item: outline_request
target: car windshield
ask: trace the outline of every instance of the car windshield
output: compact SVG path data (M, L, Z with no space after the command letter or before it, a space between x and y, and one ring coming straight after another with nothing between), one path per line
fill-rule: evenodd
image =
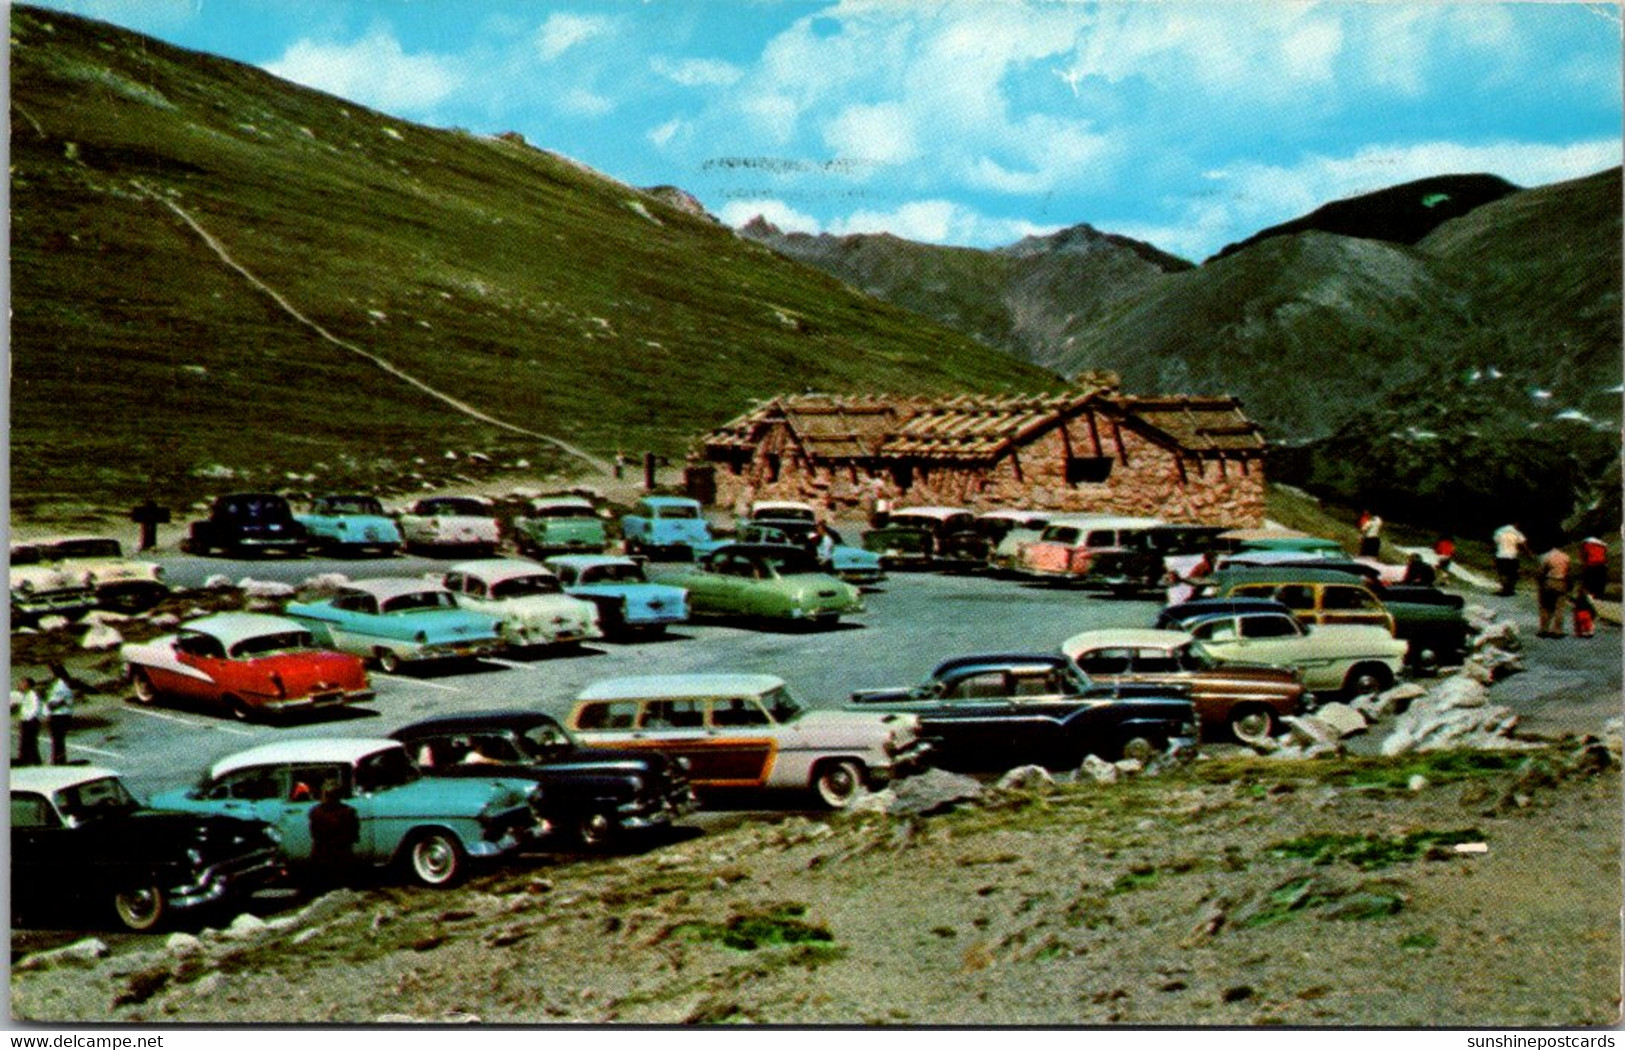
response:
M57 806L63 816L76 823L84 823L92 820L120 816L139 808L139 804L117 777L103 777L62 789L56 795Z
M587 568L581 571L580 582L584 584L623 583L639 583L646 582L646 577L641 566L634 563L612 563Z
M422 774L403 747L397 746L373 753L360 760L355 769L355 784L358 791L369 793L401 786L411 783L421 778Z
M761 701L776 722L781 724L793 721L802 715L807 709L792 696L787 687L780 686L761 696Z
M267 634L242 640L233 645L230 652L232 656L241 658L274 653L314 648L314 638L309 632L300 630Z
M1069 544L1074 544L1079 540L1080 530L1074 527L1058 526L1053 526L1048 528L1043 532L1041 537L1042 541Z
M222 509L225 516L238 518L250 521L269 520L282 520L288 517L287 505L280 497L266 496L240 499L227 502Z
M799 521L812 522L816 521L816 516L813 510L806 508L780 507L764 507L757 510L753 515L753 519L758 520L787 521Z
M556 505L552 506L540 506L535 509L536 516L549 519L593 519L597 516L595 512L590 506L576 505Z
M553 758L573 750L574 743L567 731L563 727L551 722L544 722L525 731L521 738L525 752L532 757L543 759Z
M491 597L495 599L503 599L542 595L556 594L561 592L561 587L556 577L548 574L537 573L503 580L493 584L490 590Z
M349 514L382 516L384 512L381 504L377 499L367 496L334 496L317 501L314 508L317 513L340 515Z
M388 599L382 603L382 610L387 613L398 613L425 609L454 608L456 603L451 593L444 591L426 590L397 596Z
M122 551L118 541L111 539L94 538L63 541L53 545L52 550L56 557L63 559L122 558Z
M763 554L760 560L780 575L786 575L818 572L818 565L811 555L798 549L787 549Z
M686 505L669 505L656 508L656 516L662 519L694 519L700 517L700 513L697 507Z
M482 501L469 498L439 498L420 502L418 506L418 514L431 516L442 515L484 517L490 516L490 509Z

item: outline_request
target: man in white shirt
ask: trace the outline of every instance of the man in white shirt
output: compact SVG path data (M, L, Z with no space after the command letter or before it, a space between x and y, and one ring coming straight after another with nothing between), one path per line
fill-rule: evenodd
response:
M39 736L44 707L32 677L23 677L11 694L11 705L17 711L19 722L19 748L15 765L20 766L40 765Z
M1519 572L1519 559L1520 553L1527 550L1527 539L1515 524L1507 524L1496 530L1492 536L1495 550L1495 566L1501 582L1500 596L1510 596L1514 594Z

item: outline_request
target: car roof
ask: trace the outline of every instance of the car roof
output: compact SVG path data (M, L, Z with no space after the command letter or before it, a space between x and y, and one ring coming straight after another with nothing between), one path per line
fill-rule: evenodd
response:
M1190 642L1190 636L1187 632L1150 628L1128 628L1124 629L1104 629L1081 632L1067 639L1063 644L1063 649L1069 652L1106 648L1125 647L1174 648Z
M770 510L783 510L790 509L807 511L816 513L815 509L811 504L799 501L777 500L760 500L752 503L751 508L752 516L761 511Z
M544 509L556 507L584 507L591 510L594 506L589 499L576 495L555 495L534 498L530 502L532 509Z
M745 543L729 542L712 553L720 554L725 551L730 553L761 557L784 558L787 554L804 555L807 561L813 557L798 545L781 543Z
M785 686L784 680L775 676L762 674L747 674L709 673L618 677L589 684L578 696L579 701L679 698L761 694Z
M340 590L355 590L367 593L377 598L382 599L426 591L446 591L442 585L421 579L383 577L349 581Z
M1052 515L1049 519L1049 526L1072 525L1076 526L1087 525L1094 525L1114 519L1117 515L1094 513L1062 513Z
M37 766L19 767L13 766L9 772L10 790L52 794L64 788L107 777L121 777L118 772L107 768L94 766Z
M607 565L638 565L636 560L625 556L601 554L579 554L575 555L558 555L545 559L544 566L560 565L579 569Z
M932 672L933 678L972 669L986 668L990 669L1018 665L1041 665L1053 667L1068 667L1071 659L1063 654L1051 653L993 653L968 655L950 659L939 664Z
M486 508L494 507L494 501L488 497L473 495L438 495L421 497L413 502L413 506L422 505L428 503L458 501L472 501Z
M977 520L1026 520L1034 518L1042 518L1048 521L1052 516L1051 512L1040 510L1030 510L1010 508L1003 508L983 512L977 515Z
M1160 518L1142 517L1105 515L1103 516L1080 516L1081 520L1074 523L1094 528L1150 528L1168 524ZM1063 518L1051 519L1050 524L1074 524Z
M913 515L925 517L947 518L947 517L970 513L969 508L961 507L939 506L910 506L896 509L890 513L893 518L904 515Z
M308 627L294 620L267 614L240 612L227 612L202 617L181 624L177 630L184 632L196 632L216 638L228 647L242 640L272 634L295 632L308 633Z
M684 505L699 507L699 501L685 497L667 496L647 496L641 498L640 502L652 506Z
M1217 570L1208 578L1211 583L1246 583L1250 582L1290 584L1338 584L1364 586L1364 575L1357 569L1307 568L1300 565L1238 565Z
M433 716L412 723L394 731L391 735L396 740L431 733L470 731L493 728L516 728L521 730L544 724L559 725L557 719L544 712L520 709L501 709L451 713Z
M361 500L365 499L378 500L376 496L367 493L357 492L340 492L338 493L323 493L312 497L312 502L324 500Z
M242 751L216 761L209 769L209 777L217 778L235 770L254 766L298 762L328 762L352 764L370 755L399 746L399 742L384 738L324 738L279 741Z
M493 558L489 559L478 559L454 564L446 571L463 573L491 582L497 582L518 577L538 575L551 577L553 574L542 564L524 559L514 558Z

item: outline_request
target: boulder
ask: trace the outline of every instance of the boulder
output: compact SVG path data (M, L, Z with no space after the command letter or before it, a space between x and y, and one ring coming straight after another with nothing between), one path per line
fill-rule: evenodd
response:
M93 624L85 632L80 641L81 646L88 650L104 650L116 648L122 644L124 640L122 635L114 628L106 624Z
M48 632L61 629L67 626L68 620L64 617L57 615L45 616L37 620L37 626L40 631Z
M1282 722L1288 728L1292 744L1306 748L1318 744L1335 744L1340 738L1339 732L1330 724L1317 716L1309 715L1289 716L1282 717Z
M1494 648L1477 651L1464 662L1461 673L1483 684L1487 685L1525 669L1521 656L1516 653Z
M89 625L114 624L131 620L133 616L104 610L94 610L81 617L80 622Z
M986 793L983 784L971 777L932 768L917 775L894 782L889 789L895 798L885 811L893 815L928 815L945 811L962 802L978 800Z
M259 580L249 577L245 577L238 581L237 585L247 596L255 598L270 598L293 597L296 589L292 585L277 581Z
M1475 650L1496 649L1512 652L1520 651L1522 647L1520 633L1516 624L1510 621L1503 621L1487 625L1478 632L1472 643Z
M862 794L849 805L847 812L851 814L863 814L867 813L888 814L892 805L896 803L896 794L888 788L878 792Z
M106 957L111 953L106 943L92 936L55 949L27 955L13 964L13 971L18 972L49 969L61 966L86 966Z
M994 791L1035 791L1046 792L1056 788L1056 781L1047 769L1038 765L1024 765L1010 770L1001 776L994 786Z
M229 576L222 574L213 574L205 579L201 587L206 590L230 590L235 586Z
M173 627L178 625L181 621L179 617L171 613L165 613L150 617L147 621L150 626L162 629Z
M1482 634L1500 621L1500 616L1494 609L1480 605L1467 605L1463 610L1463 615L1470 631L1475 634Z
M1113 763L1114 767L1121 776L1133 776L1139 774L1145 770L1146 764L1138 759L1126 758Z
M267 923L262 919L250 913L241 913L234 918L221 935L229 939L244 939L257 936L267 930Z
M180 956L196 954L203 950L203 943L197 936L183 931L178 931L170 935L165 942L165 949L172 954Z
M1362 713L1350 705L1338 702L1328 702L1317 709L1314 718L1330 727L1339 739L1364 732L1368 726L1368 721Z
M1077 779L1082 780L1085 776L1099 783L1115 783L1120 773L1115 765L1104 760L1095 755L1091 754L1084 759L1077 773Z
M300 585L300 589L305 589L323 592L335 592L352 582L346 574L335 572L324 572L307 577Z
M1487 703L1487 690L1484 684L1469 676L1457 674L1444 679L1429 694L1425 704L1416 704L1412 707L1426 707L1439 710L1484 707Z

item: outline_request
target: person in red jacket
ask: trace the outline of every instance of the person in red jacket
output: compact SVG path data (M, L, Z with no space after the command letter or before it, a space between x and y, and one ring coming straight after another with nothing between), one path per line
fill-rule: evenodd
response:
M1602 599L1607 584L1608 566L1608 545L1599 538L1592 536L1581 541L1579 546L1580 580L1582 588L1594 599Z

